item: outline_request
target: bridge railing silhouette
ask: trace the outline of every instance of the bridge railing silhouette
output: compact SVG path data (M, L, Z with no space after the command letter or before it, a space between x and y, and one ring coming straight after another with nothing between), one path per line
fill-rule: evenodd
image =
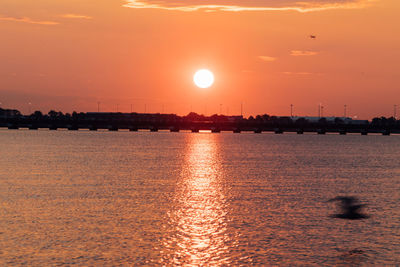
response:
M243 118L230 121L222 116L211 119L207 118L204 120L193 120L189 118L165 114L137 114L130 116L119 116L117 115L102 117L85 116L85 114L80 114L80 116L68 117L69 116L56 117L44 116L40 117L22 116L11 118L0 118L0 127L6 127L10 129L28 128L34 130L45 128L52 130L61 129L75 130L84 129L94 130L105 129L112 131L116 131L120 129L126 129L131 131L146 130L155 131L164 130L168 130L172 132L187 131L197 132L201 130L208 130L214 132L229 131L237 133L244 132L252 132L256 133L267 132L273 132L277 134L288 132L293 132L299 134L310 132L321 134L332 133L344 134L351 133L358 133L364 135L371 133L377 133L385 135L396 134L400 133L400 123L388 124L370 123L360 124L347 124L339 121L333 122L322 121L316 122L302 121L293 121L289 119L255 120L243 119Z

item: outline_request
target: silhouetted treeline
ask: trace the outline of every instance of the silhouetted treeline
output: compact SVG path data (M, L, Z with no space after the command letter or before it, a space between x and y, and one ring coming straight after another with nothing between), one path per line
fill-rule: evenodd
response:
M392 126L396 127L400 127L400 120L397 120L393 117L388 118L384 117L376 117L378 118L373 118L371 122L371 125L375 126L384 127Z
M88 112L86 113L80 112L64 113L60 111L51 110L46 115L39 111L35 111L29 115L23 115L17 110L0 108L0 122L4 124L9 123L23 122L33 124L44 123L71 124L84 124L100 122L103 123L114 123L118 122L127 124L132 123L176 124L201 123L211 123L223 125L228 125L236 124L241 127L252 127L256 128L269 127L278 127L297 128L316 127L320 128L335 127L339 127L344 128L356 125L365 128L400 129L400 120L397 120L393 117L388 118L384 117L378 117L371 120L373 121L361 120L354 120L350 118L336 117L298 117L272 116L267 114L254 116L250 116L247 118L240 116L229 116L216 114L208 116L192 112L184 116L179 116L175 114L145 113Z

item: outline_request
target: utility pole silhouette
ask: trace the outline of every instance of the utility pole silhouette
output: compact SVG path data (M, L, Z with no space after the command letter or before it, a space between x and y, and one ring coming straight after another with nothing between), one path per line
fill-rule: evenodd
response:
M347 106L345 103L344 108L344 117L347 117Z
M290 113L292 118L293 116L293 104L290 105L291 108Z
M318 117L321 118L321 104L318 104Z

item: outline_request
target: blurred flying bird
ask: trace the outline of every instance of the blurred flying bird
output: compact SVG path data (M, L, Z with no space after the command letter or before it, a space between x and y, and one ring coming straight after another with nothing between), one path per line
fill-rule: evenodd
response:
M367 204L359 204L359 202L357 198L350 196L338 196L334 198L329 200L328 202L341 201L340 206L342 213L332 215L332 217L337 218L354 220L367 218L370 216L360 213L360 210Z
M310 35L311 40L312 39L316 39L316 36L314 35Z

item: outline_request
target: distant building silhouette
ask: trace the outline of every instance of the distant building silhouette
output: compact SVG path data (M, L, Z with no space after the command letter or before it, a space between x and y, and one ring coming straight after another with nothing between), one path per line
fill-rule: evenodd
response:
M13 118L17 118L21 116L21 114L18 110L10 109L4 109L0 108L0 118L4 119Z

